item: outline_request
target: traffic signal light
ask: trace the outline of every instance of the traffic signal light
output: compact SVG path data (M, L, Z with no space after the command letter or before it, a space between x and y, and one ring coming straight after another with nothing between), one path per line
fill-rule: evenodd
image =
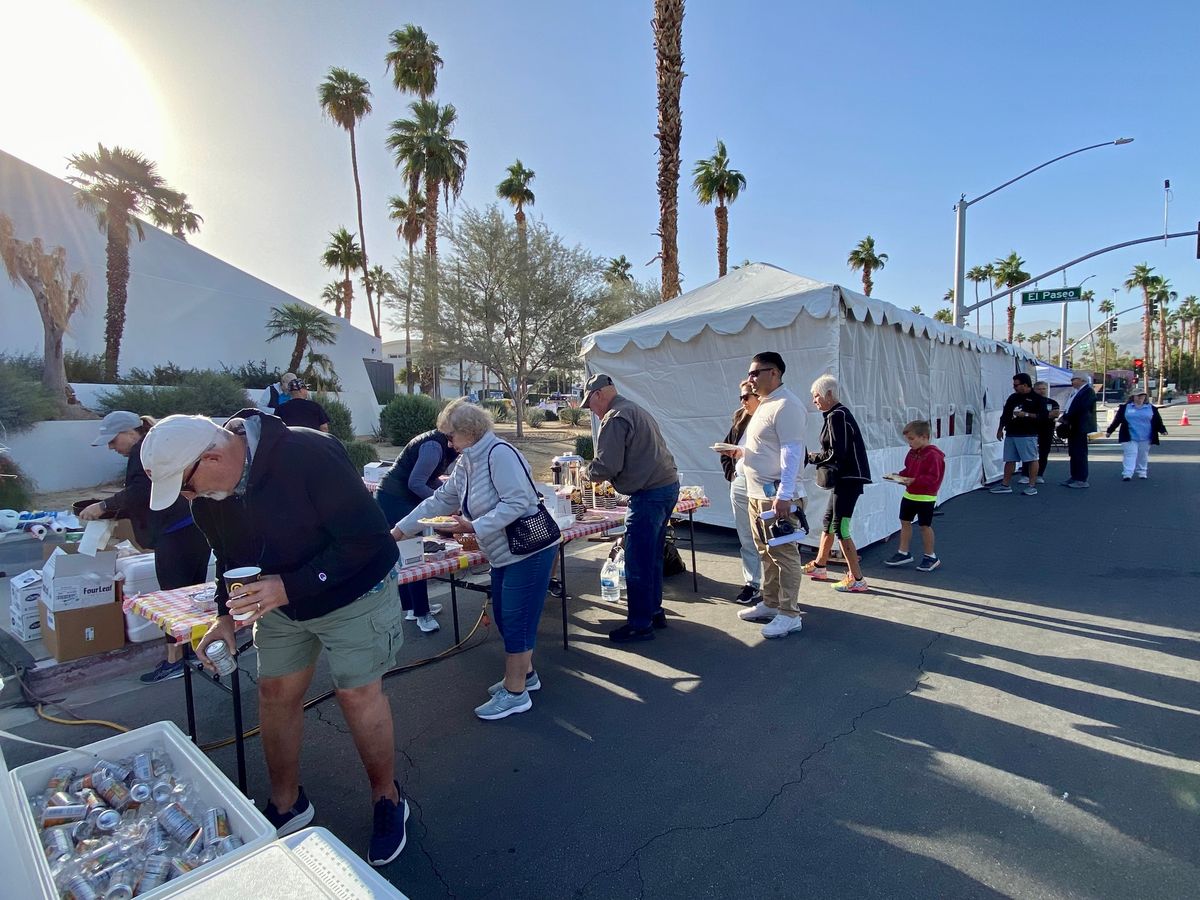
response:
M1116 317L1112 317L1109 321L1108 326L1108 330L1110 333L1116 331L1118 327L1118 320Z
M1134 358L1133 363L1134 371L1140 374L1144 369L1144 360L1141 358Z

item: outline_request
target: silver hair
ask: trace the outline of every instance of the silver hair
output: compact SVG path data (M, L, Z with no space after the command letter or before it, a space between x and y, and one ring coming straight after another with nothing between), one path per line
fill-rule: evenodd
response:
M450 402L439 414L437 424L439 430L460 432L476 442L493 429L494 420L490 412L464 397L460 397Z
M811 393L823 397L830 395L835 401L839 400L839 387L837 379L832 375L826 374L817 378L813 383L811 387Z

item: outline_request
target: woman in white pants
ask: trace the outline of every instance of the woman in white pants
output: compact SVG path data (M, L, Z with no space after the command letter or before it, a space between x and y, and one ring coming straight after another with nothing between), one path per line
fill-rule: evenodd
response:
M1159 435L1168 434L1157 408L1149 402L1147 392L1142 389L1136 389L1128 402L1120 406L1107 430L1108 435L1119 428L1118 437L1123 451L1122 481L1129 482L1135 476L1143 480L1148 478L1148 460L1151 445L1160 444Z
M734 458L728 451L722 451L721 461L725 476L730 483L730 495L740 546L744 585L735 601L744 604L756 604L761 599L762 563L755 545L751 528L746 479L741 457ZM731 429L725 438L725 443L744 447L746 427L760 401L750 381L743 381L740 386L740 407L734 412Z

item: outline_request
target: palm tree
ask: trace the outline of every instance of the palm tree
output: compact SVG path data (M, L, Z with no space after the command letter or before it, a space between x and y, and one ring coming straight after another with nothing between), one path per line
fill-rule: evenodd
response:
M1143 317L1143 352L1142 357L1149 365L1151 324L1151 291L1157 280L1157 276L1153 275L1154 269L1144 262L1135 266L1123 285L1128 292L1137 289L1141 289L1143 293L1144 308Z
M992 263L992 281L996 288L1004 287L1013 288L1029 280L1030 275L1022 269L1025 261L1013 250L1007 257L999 258ZM1010 292L1007 313L1007 341L1011 343L1013 338L1016 310L1013 293Z
M977 305L979 301L979 284L990 281L990 276L986 268L982 266L976 265L966 272L966 279L973 283L975 292L975 301ZM976 328L977 334L981 334L980 327L980 312L978 306L975 311L976 317Z
M995 340L995 305L994 301L988 304L990 316L990 338ZM993 283L995 268L992 262L980 267L989 284Z
M152 213L157 207L167 208L178 203L182 195L170 189L151 160L139 153L116 146L110 149L98 143L96 153L79 153L68 158L69 168L79 174L67 176L67 181L76 187L76 199L79 207L95 213L99 228L107 234L106 261L107 294L105 340L105 377L114 383L118 375L120 347L123 336L130 270L129 261L130 228L136 231L139 241L145 237L139 214Z
M1015 335L1015 340L1018 345L1023 346L1026 340L1027 340L1027 336L1023 333L1019 333Z
M179 240L187 242L186 234L199 232L203 219L194 209L188 200L186 194L179 193L172 201L161 206L152 207L149 212L152 220L155 225L168 231Z
M1195 295L1186 296L1180 306L1180 314L1185 330L1193 359L1193 370L1195 370L1198 352L1200 345L1200 299Z
M366 80L345 69L332 67L318 89L318 98L322 111L337 125L349 133L353 175L355 188L363 271L367 270L368 264L362 208L362 194L357 159L355 127L372 110L370 85ZM363 283L372 326L375 337L381 337L380 319L381 311L377 301L373 301L371 285L369 279Z
M936 311L933 317L936 321L948 324L953 324L954 318L952 310L947 307Z
M915 305L910 308L911 312L918 315L922 314L922 309L920 305Z
M496 191L499 198L508 202L516 209L514 217L521 243L525 244L526 230L526 218L523 206L535 204L535 195L528 185L535 179L535 172L524 167L519 158L507 168L507 177L497 185Z
M337 332L332 320L323 312L307 304L297 302L271 308L272 315L266 324L268 342L287 337L295 337L295 343L287 371L296 372L303 360L305 352L311 345L330 344L334 342Z
M1108 346L1111 341L1108 335L1108 329L1104 327L1101 331L1101 338L1100 342L1102 351L1101 379L1102 395L1107 385ZM1098 305L1098 310L1106 322L1115 311L1115 303L1109 299L1104 299Z
M342 226L339 230L330 234L331 239L322 256L322 264L329 269L343 272L342 288L343 294L343 315L348 321L351 316L353 293L351 272L363 270L363 260L360 247L354 236Z
M1030 336L1029 339L1032 345L1034 356L1040 356L1041 343L1047 336L1043 333L1039 332Z
M604 274L605 280L611 284L632 283L634 279L631 273L632 265L628 259L623 254L618 257L611 258Z
M723 141L717 140L714 156L696 161L693 171L693 187L701 204L710 205L716 200L717 249L719 278L727 274L728 248L728 204L732 204L746 187L746 179L740 171L729 168L726 147Z
M389 42L392 48L385 56L385 70L392 71L394 88L399 92L414 94L422 99L430 98L436 89L438 71L443 65L437 44L431 41L423 28L410 24L401 29L393 31L389 37Z
M374 293L378 304L382 309L383 297L398 297L400 293L395 276L381 265L377 264L363 272L360 279L365 289L370 288Z
M852 271L861 271L864 294L869 297L873 286L871 276L872 272L883 268L888 260L888 255L876 253L874 238L867 234L850 253L847 259L848 265Z
M414 250L423 233L425 217L425 200L422 194L417 193L409 195L407 200L398 196L389 197L389 218L397 223L397 237L408 245L407 289L405 296L405 360L407 393L412 394L414 383L411 353L411 329L412 307L415 276Z
M1152 300L1157 312L1159 326L1158 337L1159 356L1158 361L1158 393L1157 402L1161 405L1164 397L1168 354L1167 334L1168 314L1168 303L1174 302L1177 298L1176 292L1172 291L1169 280L1163 277L1158 277L1152 290Z
M332 306L335 310L334 315L341 318L344 301L344 287L342 282L336 281L328 284L323 288L320 299L323 306Z
M27 242L16 238L14 222L6 215L0 212L0 259L13 286L23 282L32 293L42 321L44 334L42 376L42 384L59 404L65 403L71 394L66 378L63 339L72 317L84 301L87 289L86 281L81 273L67 272L66 250L60 245L47 253L39 237Z
M682 121L680 98L683 79L682 29L684 14L684 0L654 0L654 17L651 23L655 46L658 113L656 136L659 142L659 157L657 188L660 206L659 234L661 239L662 301L669 301L680 294L680 285L677 241L678 223L678 184L681 161L680 152Z

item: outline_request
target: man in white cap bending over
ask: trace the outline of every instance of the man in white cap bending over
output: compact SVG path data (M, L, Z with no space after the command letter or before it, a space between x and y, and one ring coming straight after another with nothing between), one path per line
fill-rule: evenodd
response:
M224 579L217 579L217 619L199 645L199 655L207 662L204 649L218 638L236 650L232 613L252 624L258 655L261 728L271 794L264 813L282 836L307 825L315 813L299 781L304 697L322 649L326 651L338 700L367 773L375 809L368 861L381 866L396 858L404 846L408 806L394 777L394 736L391 709L380 684L402 642L401 615L390 574L399 554L384 517L337 438L307 429L291 429L276 417L244 409L221 428L204 416L168 416L152 428L142 444L141 460L152 481L150 508L163 509L183 495L217 556L218 574L246 565L261 568L262 577L230 597Z

